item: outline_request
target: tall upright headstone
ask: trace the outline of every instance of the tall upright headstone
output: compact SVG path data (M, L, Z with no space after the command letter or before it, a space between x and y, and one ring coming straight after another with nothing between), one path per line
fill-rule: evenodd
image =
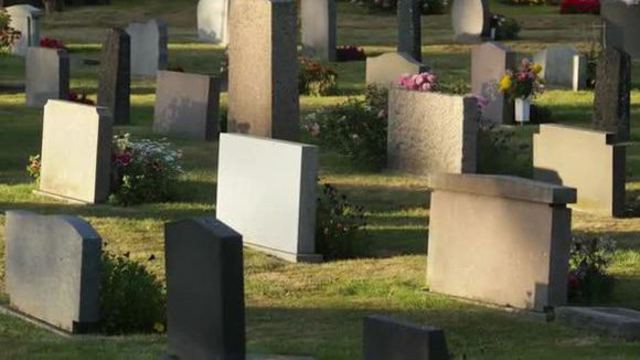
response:
M5 231L6 263L6 278L7 292L10 298L10 307L54 326L73 333L85 332L89 326L100 321L100 310L101 251L102 241L97 232L87 223L81 219L71 216L44 216L24 211L7 211Z
M70 68L69 57L67 51L62 49L55 49L36 47L31 47L27 49L26 60L25 83L26 102L27 106L41 108L51 99L58 99L67 100L69 95L69 86Z
M502 92L498 91L497 85L508 69L516 69L516 53L503 44L496 42L487 42L473 48L471 58L471 73L472 93L481 95L490 102L483 109L483 116L493 122L500 124L513 122L514 113L513 115L514 108L512 103Z
M336 9L336 0L301 0L301 25L303 50L306 55L325 61L336 61L337 28Z
M41 18L44 14L42 10L30 5L16 5L5 8L7 12L11 17L11 21L9 26L21 32L20 38L12 45L11 52L16 55L25 56L29 47L35 47L39 46L40 38Z
M407 53L417 61L422 63L422 45L421 22L421 9L422 5L420 0L398 0L397 5L398 34L397 47L397 51L401 53Z
M108 108L112 111L113 119L115 124L128 124L130 121L130 86L131 64L130 52L131 50L130 37L124 30L117 28L113 28L108 31L107 38L103 44L101 60L100 76L97 100L97 105Z
M167 311L169 354L178 359L245 359L245 329L242 236L223 223L213 218L203 217L174 222L165 224L165 240L167 291L168 298Z
M228 45L228 21L230 0L201 0L198 2L197 13L198 38L201 40L223 45Z
M489 36L490 23L489 0L454 0L451 11L452 23L456 41L467 42L471 42L480 41L483 36Z
M168 29L166 21L153 19L145 23L131 23L125 30L130 35L131 53L131 75L155 76L158 70L162 70L166 69L168 61Z
M297 41L297 13L295 0L243 0L231 2L230 19L229 74L228 94L229 98L228 123L229 132L244 133L257 136L297 141L299 134L299 107Z
M581 54L572 46L557 45L546 48L534 56L534 62L542 66L542 70L539 76L544 80L546 85L552 87L573 88L574 76L574 57Z
M617 0L601 0L601 16L604 21L605 27L605 34L604 39L605 43L605 47L616 47L625 51L633 58L640 58L640 43L638 40L638 34L640 34L640 2Z
M622 50L610 47L605 49L598 60L597 69L597 75L594 104L594 115L593 122L594 128L615 133L618 141L626 141L630 138L631 74L631 59L629 55Z

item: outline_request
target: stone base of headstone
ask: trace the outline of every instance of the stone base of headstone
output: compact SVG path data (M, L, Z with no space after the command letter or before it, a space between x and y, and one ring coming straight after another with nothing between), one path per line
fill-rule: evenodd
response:
M62 329L53 326L45 322L21 312L11 308L7 305L0 305L0 314L13 317L42 329L63 337L72 337L73 334Z
M553 310L557 320L576 328L589 330L610 336L632 341L640 340L640 312L633 310L621 308L607 307L558 307Z
M247 243L244 243L245 246L287 261L293 262L312 263L319 263L323 262L323 256L320 254L297 254L281 251L267 247L264 247L259 245Z
M48 192L40 190L33 190L32 193L36 195L50 198L56 200L68 203L70 204L85 205L93 204L93 203L72 198L61 195Z

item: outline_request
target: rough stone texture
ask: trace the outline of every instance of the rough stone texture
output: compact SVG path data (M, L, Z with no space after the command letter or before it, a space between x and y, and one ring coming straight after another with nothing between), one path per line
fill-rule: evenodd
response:
M69 85L70 67L68 54L66 50L54 49L35 47L30 47L27 51L26 59L25 82L26 102L28 107L36 107L41 108L51 99L68 99L69 93Z
M82 332L91 324L99 321L99 294L101 263L101 238L89 224L79 218L70 216L43 216L24 211L7 211L5 231L6 249L6 283L11 307L21 312L57 327L73 333Z
M167 23L162 20L151 20L146 23L131 23L125 30L130 35L131 51L131 75L156 76L157 71L166 69L168 61L168 30Z
M618 141L626 141L630 138L631 80L631 57L623 51L612 48L606 48L598 60L597 71L597 77L594 104L594 117L593 122L594 128L615 133Z
M590 330L598 333L631 341L635 341L640 340L640 312L634 310L621 308L599 307L558 307L553 310L558 320L576 328Z
M586 89L587 85L587 60L586 56L582 55L574 55L573 62L573 75L572 82L573 90L577 91Z
M613 142L614 136L610 133L550 124L542 124L538 134L534 134L533 148L534 179L572 187L578 190L576 209L597 213L608 216L623 216L625 206L626 150L623 145L617 145Z
M41 174L39 185L40 192L74 201L89 203L98 203L106 200L109 193L111 161L112 121L109 109L65 101L50 100L45 107L44 114L41 157L42 161Z
M366 84L389 88L404 74L418 74L429 70L429 67L414 60L409 54L392 52L383 54L377 57L368 57L366 60Z
M448 360L449 356L444 331L430 326L420 326L382 316L369 316L364 319L363 332L363 360Z
M97 105L110 109L113 117L114 123L120 125L130 123L130 101L131 51L130 37L124 30L117 28L113 28L108 31L107 36L102 49L99 86L97 100Z
M201 40L223 45L228 45L228 26L229 0L201 0L198 2L197 15L198 37Z
M306 55L312 57L325 61L336 61L337 25L337 13L335 0L301 0L301 27L303 51Z
M574 56L579 54L572 46L560 46L552 46L538 53L534 57L534 62L542 66L540 77L545 80L545 86L555 87L573 88L574 60Z
M634 58L640 58L640 43L637 38L640 33L640 4L631 5L619 0L603 0L601 3L601 16L606 25L605 39L606 47L614 47L622 49L628 53ZM613 31L608 30L613 27Z
M431 291L516 308L541 311L547 306L563 305L566 301L569 252L571 236L571 212L561 200L575 200L575 191L550 184L520 178L492 175L452 174L440 174L430 178L431 196L428 253L427 281Z
M422 46L421 23L421 0L398 0L397 5L398 29L397 52L409 54L415 60L422 63Z
M390 169L421 175L437 172L464 173L476 171L476 159L478 127L477 122L479 111L476 98L447 95L436 93L411 91L395 88L389 92L389 113L388 136L388 165Z
M456 41L467 42L479 41L482 36L488 36L489 32L489 23L490 19L489 4L489 0L454 0L451 11L452 21Z
M299 111L297 40L297 16L295 0L244 0L232 1L229 26L231 42L229 48L229 99L228 128L229 132L243 133L257 136L296 141L299 136Z
M245 328L242 236L223 223L211 217L204 217L174 222L165 224L165 244L168 304L167 302L169 354L180 359L245 359Z
M321 258L315 254L316 188L318 161L318 150L315 146L235 134L221 134L219 151L216 217L243 235L245 244L252 246L290 261L317 261Z
M16 5L4 8L11 17L11 20L9 26L21 32L21 37L11 46L11 52L16 55L22 56L26 56L29 47L38 47L40 42L41 19L44 14L44 12L40 9L30 5Z
M156 97L153 129L154 133L190 139L211 141L216 139L218 132L218 122L220 87L219 79L204 75L165 71L159 71L157 76Z
M487 42L483 44L476 46L472 49L471 64L471 75L472 93L481 95L490 101L483 111L484 119L488 119L498 124L509 124L514 122L514 104L498 90L498 84L500 80L505 74L507 69L516 69L516 53L506 46L497 42Z

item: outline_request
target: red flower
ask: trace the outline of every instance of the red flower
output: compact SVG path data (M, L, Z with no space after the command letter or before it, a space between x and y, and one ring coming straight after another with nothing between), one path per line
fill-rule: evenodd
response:
M563 0L561 4L560 10L561 14L578 14L582 13L591 14L600 14L600 0Z
M40 41L40 47L50 48L55 49L67 49L63 42L59 40L43 37Z

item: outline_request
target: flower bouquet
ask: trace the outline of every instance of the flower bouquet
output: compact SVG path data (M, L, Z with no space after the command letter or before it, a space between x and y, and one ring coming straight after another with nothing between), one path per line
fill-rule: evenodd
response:
M498 85L499 91L505 94L511 100L515 100L515 120L521 123L530 121L530 110L532 98L541 93L545 89L539 74L542 70L542 66L534 63L524 58L518 70L510 70L503 76Z

